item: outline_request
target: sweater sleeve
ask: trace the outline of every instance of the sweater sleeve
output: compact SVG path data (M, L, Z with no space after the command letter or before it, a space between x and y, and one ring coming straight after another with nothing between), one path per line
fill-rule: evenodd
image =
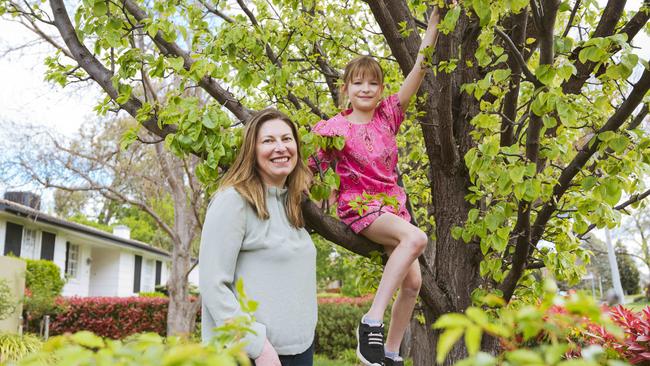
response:
M246 228L246 203L236 190L230 188L218 193L211 203L207 211L202 232L199 256L199 286L203 304L218 326L230 319L244 314L235 295L235 271L238 256L242 246ZM266 337L266 328L262 323L254 322L251 327L256 334L248 333L243 340L247 343L245 349L249 357L254 359L260 356Z

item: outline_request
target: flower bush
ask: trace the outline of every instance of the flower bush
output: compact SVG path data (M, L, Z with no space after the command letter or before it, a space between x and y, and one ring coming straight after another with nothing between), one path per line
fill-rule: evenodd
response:
M56 299L60 309L52 321L49 332L53 335L67 333L72 333L82 330L90 331L99 336L115 339L121 339L136 333L153 332L163 336L166 335L166 322L168 299L162 298L140 297L129 297L125 298L113 297L92 297L84 298L73 297Z

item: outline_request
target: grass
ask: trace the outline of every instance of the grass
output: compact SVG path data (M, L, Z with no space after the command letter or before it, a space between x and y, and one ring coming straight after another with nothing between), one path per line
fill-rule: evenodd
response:
M360 363L351 363L351 362L347 360L334 359L334 360L330 359L325 356L317 354L315 355L314 356L314 366L355 366L359 364Z

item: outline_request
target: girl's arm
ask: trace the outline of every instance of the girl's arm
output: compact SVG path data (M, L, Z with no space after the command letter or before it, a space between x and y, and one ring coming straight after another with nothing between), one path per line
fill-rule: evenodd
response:
M406 77L398 93L398 97L403 111L407 109L412 97L418 90L425 75L426 69L422 67L424 60L423 50L429 46L434 47L438 34L437 26L440 20L440 12L438 7L435 7L430 17L425 35L423 39L414 65L412 69Z

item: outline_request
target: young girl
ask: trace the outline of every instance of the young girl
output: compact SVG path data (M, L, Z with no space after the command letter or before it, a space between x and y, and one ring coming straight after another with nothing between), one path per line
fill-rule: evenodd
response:
M337 212L341 220L350 226L352 230L385 247L389 257L371 307L361 320L357 333L358 340L357 355L364 365L401 365L403 361L398 353L405 330L409 323L421 284L421 275L417 258L425 249L428 239L425 233L410 223L410 216L405 206L406 200L405 192L397 183L397 149L395 137L404 118L404 113L413 95L417 92L425 74L423 49L434 45L440 13L436 7L432 14L414 66L406 78L398 93L382 100L383 84L383 72L377 61L367 55L356 58L345 67L341 95L347 97L350 107L329 120L319 122L311 131L323 136L343 136L347 142L342 150L318 151L318 161L322 170L331 162L336 161L335 171L340 177ZM374 201L368 204L369 209L361 215L350 206L350 202L364 193L373 194L385 193L398 199L399 209ZM384 345L383 319L385 310L398 286L400 290L393 306L388 336ZM317 162L311 161L313 171Z

